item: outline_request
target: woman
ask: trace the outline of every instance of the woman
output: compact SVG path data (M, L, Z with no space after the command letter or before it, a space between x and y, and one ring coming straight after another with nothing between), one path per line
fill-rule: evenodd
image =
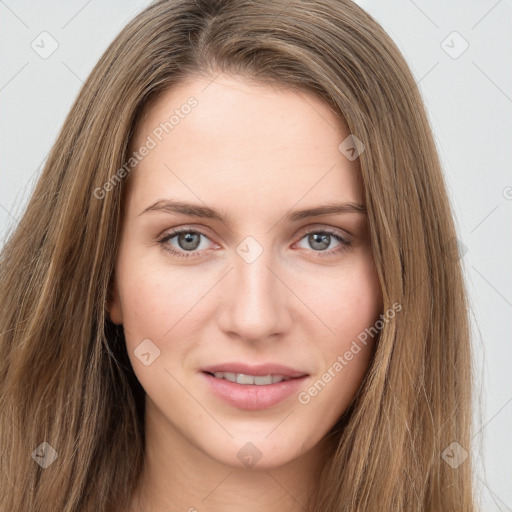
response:
M1 269L1 509L16 511L306 510L311 511L474 511L469 452L471 412L470 352L465 292L455 246L455 231L435 145L417 86L397 47L370 16L349 1L158 0L136 17L112 43L90 75L63 126L22 220L3 250Z

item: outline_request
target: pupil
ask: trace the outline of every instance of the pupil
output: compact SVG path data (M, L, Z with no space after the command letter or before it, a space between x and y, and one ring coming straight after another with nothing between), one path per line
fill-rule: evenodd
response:
M309 241L314 249L318 249L318 250L327 248L329 246L330 236L331 235L325 234L314 234L309 236ZM320 247L316 246L315 248L315 244L317 244L320 243Z
M187 233L179 236L178 241L179 239L179 244L182 249L187 249L192 250L197 248L199 244L199 241L200 235L191 233ZM182 244L182 240L184 240L184 243Z

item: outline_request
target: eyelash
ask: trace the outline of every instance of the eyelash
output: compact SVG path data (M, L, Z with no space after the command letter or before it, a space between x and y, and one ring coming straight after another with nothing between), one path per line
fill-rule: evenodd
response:
M192 251L184 252L178 251L170 247L167 243L172 238L181 233L190 233L199 234L207 238L209 237L200 230L184 227L178 228L166 233L156 241L162 246L163 250L167 251L176 256L188 258L189 257L196 257L200 256L202 251ZM351 244L349 239L332 230L324 228L325 229L313 229L303 234L300 240L311 234L327 234L333 237L341 244L338 248L324 251L317 251L311 250L319 255L319 257L326 257L344 252Z

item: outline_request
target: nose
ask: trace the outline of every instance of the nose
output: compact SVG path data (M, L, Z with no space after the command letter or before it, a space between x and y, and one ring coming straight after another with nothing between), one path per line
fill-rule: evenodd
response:
M278 266L269 251L264 251L255 261L249 262L234 254L233 268L225 279L225 284L220 291L217 319L220 329L231 337L236 337L252 343L264 341L285 333L290 329L292 322L290 307L293 294L286 285L286 279L281 275Z

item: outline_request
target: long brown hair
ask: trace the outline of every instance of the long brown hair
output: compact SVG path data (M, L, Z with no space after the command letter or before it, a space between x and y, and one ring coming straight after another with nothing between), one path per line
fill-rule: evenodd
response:
M86 512L124 510L144 463L144 393L134 374L126 352L123 331L109 321L106 312L119 238L125 180L121 171L129 156L129 143L143 109L162 92L190 76L215 76L222 71L260 82L314 92L344 118L349 129L366 147L357 160L364 185L374 259L380 280L385 312L398 302L402 312L383 327L370 368L356 400L331 433L336 447L325 462L320 486L309 507L310 511L474 511L470 457L456 467L441 456L451 443L470 452L471 398L472 381L466 295L456 248L455 229L435 144L417 85L397 47L373 18L348 0L158 0L134 18L112 42L84 84L51 151L24 215L2 250L0 265L0 509L15 512L39 511Z

